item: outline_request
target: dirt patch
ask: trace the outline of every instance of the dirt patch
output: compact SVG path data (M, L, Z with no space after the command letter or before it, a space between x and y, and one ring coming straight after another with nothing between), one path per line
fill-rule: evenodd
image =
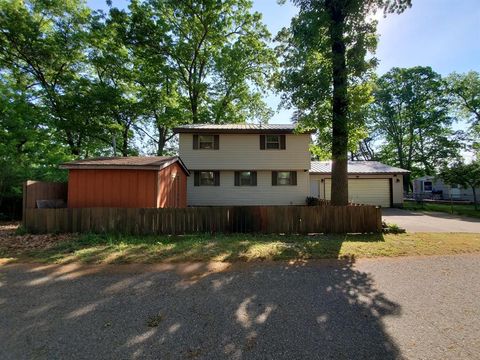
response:
M4 222L0 224L0 250L3 250L9 253L18 253L31 250L46 249L56 245L61 242L67 241L73 239L75 235L73 234L29 234L21 235L15 234L20 224L17 222Z

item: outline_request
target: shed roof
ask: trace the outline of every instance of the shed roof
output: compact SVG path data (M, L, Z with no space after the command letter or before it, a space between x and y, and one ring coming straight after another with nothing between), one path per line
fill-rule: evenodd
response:
M72 161L61 165L60 168L67 169L128 169L151 170L160 170L165 168L174 163L178 162L180 166L188 176L190 174L189 171L179 156L132 156L130 157L101 157Z
M296 126L293 124L258 124L244 123L242 124L192 124L179 126L173 129L175 133L236 133L259 134L266 133L264 134L289 133L293 133L297 131L300 133L312 133L313 131L296 130Z
M390 166L376 161L348 161L348 174L398 174L409 173L409 171L404 169L399 168ZM330 161L311 161L310 174L330 174L331 170L332 162Z

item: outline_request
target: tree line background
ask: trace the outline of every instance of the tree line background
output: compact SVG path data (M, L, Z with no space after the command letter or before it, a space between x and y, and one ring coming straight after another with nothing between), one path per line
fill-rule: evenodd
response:
M259 13L253 12L251 0L133 0L125 10L110 6L107 12L90 10L81 0L0 0L0 203L21 197L21 183L26 179L49 180L65 180L66 173L58 169L57 165L71 159L97 156L162 155L176 153L176 142L171 129L177 125L193 123L220 123L267 122L274 112L264 100L269 92L278 92L282 98L281 106L295 110L293 120L300 127L317 129L311 148L314 159L330 159L332 147L332 56L329 50L329 40L314 9L305 8L293 19L290 26L273 35L269 33ZM348 80L348 141L349 157L354 160L377 160L412 171L412 177L435 174L443 165L458 161L465 152L473 154L479 151L480 127L480 75L476 72L442 76L429 67L394 68L380 77L374 73L378 60L373 56L378 41L375 22L357 11L357 17L348 23L345 31ZM461 131L454 127L459 120L469 128Z

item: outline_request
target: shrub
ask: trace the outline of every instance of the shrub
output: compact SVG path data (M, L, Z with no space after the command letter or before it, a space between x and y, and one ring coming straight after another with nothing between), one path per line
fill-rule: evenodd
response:
M382 224L382 229L383 233L388 234L399 234L404 233L407 231L396 224L388 224L384 222Z
M315 206L320 204L319 199L315 197L310 197L310 196L306 198L306 205L309 206Z
M23 226L19 226L15 231L15 235L22 236L28 234L27 228L26 230Z

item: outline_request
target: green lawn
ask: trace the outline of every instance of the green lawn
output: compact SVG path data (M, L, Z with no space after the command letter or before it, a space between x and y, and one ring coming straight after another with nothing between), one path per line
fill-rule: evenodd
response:
M404 203L404 208L408 210L433 211L449 213L468 216L473 217L480 218L480 210L475 210L474 205L454 204L452 205L448 204L428 203L428 202L421 204L416 202L406 201Z
M416 234L356 235L321 235L311 236L289 235L227 235L151 236L87 235L59 237L58 242L52 241L45 243L44 239L38 246L34 244L35 236L29 236L29 247L21 247L10 246L0 243L0 258L4 258L4 262L14 261L27 262L62 263L76 262L87 263L144 263L198 261L249 261L272 260L295 260L352 257L401 256L414 255L437 255L476 252L480 252L480 234L461 234L417 233Z

